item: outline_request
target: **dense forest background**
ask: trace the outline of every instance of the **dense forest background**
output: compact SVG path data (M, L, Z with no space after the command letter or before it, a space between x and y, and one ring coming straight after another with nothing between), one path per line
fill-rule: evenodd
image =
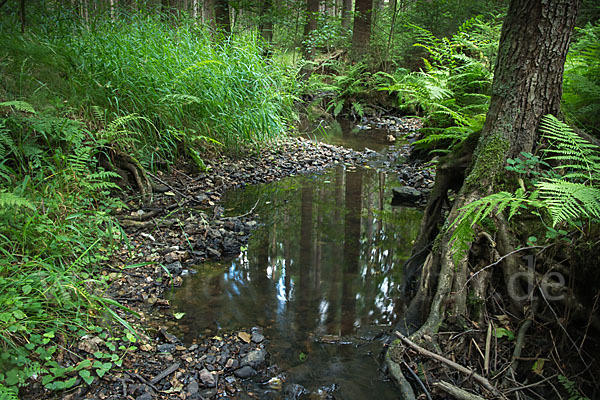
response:
M260 1L194 0L92 0L50 1L4 0L0 2L0 336L0 393L15 393L33 377L43 375L47 389L60 390L74 386L77 380L52 369L56 367L55 352L72 338L107 330L97 321L106 314L123 324L123 338L134 329L115 312L116 302L102 295L103 280L94 276L127 236L111 213L128 206L116 193L123 188L132 187L142 203L150 202L155 186L149 175L187 159L197 171L206 171L205 158L218 153L238 156L248 151L257 153L263 145L296 130L300 122L342 116L358 119L390 113L423 117L423 135L417 146L425 156L457 154L484 128L492 91L500 37L509 2L500 0L264 0ZM585 0L581 6L565 64L560 117L572 128L554 124L547 131L578 131L591 144L600 139L600 6L594 0ZM544 240L562 240L584 272L583 279L598 281L595 250L600 198L595 194L572 213L556 214L556 207L543 205L553 225L523 239L529 246ZM525 184L537 185L540 154L529 154L512 163L512 172L525 174ZM589 165L569 182L596 187L600 162L595 149L587 152ZM593 307L597 293L583 289L577 304ZM87 381L85 365L71 368ZM123 354L110 358L116 367Z

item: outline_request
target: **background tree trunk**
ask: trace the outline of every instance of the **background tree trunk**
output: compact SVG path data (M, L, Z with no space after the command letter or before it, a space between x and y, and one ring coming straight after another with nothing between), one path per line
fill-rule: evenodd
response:
M304 33L303 54L304 58L308 60L314 57L314 47L310 41L311 32L317 29L317 17L319 10L319 0L306 0L306 21L304 29Z
M263 0L260 16L260 20L259 29L261 36L265 42L265 46L269 47L272 41L273 37L273 15L272 11L273 7L273 0Z
M216 25L217 29L227 35L231 35L231 28L230 15L229 4L228 0L215 0L215 17Z
M351 56L354 61L359 61L369 52L371 31L372 4L372 0L356 0L354 22L353 26L352 47Z
M341 23L342 27L346 29L346 30L350 28L351 17L352 9L352 0L343 0L342 9L342 19Z

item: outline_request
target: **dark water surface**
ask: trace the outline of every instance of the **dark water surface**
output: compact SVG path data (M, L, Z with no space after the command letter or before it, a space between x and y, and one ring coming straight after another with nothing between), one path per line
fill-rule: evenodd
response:
M336 399L371 399L397 398L397 391L391 382L381 380L378 356L382 347L381 341L361 341L361 337L373 336L383 328L389 329L398 316L395 307L402 276L402 264L409 257L412 241L417 233L421 215L418 209L390 207L391 188L397 181L396 177L369 169L358 168L353 170L340 166L322 175L307 177L294 177L273 183L249 187L229 193L223 202L228 215L242 215L254 207L261 224L252 235L247 248L235 259L199 265L197 274L186 280L182 288L173 293L172 300L175 310L187 313L181 321L188 341L199 335L213 335L219 332L260 326L270 343L271 363L276 363L288 376L286 384L297 383L314 392L321 386L337 384Z

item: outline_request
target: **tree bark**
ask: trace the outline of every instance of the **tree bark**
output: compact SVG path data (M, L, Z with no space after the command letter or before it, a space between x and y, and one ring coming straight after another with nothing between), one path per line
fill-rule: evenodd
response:
M352 10L352 0L343 0L342 9L342 17L341 24L344 29L348 30L350 27L351 18Z
M311 39L311 33L317 29L317 16L319 12L319 8L320 0L306 0L306 21L304 29L303 54L304 58L308 60L314 58L314 54L315 50L310 39Z
M353 27L352 46L351 54L353 61L359 61L369 52L371 32L372 0L356 0L355 9L355 14Z
M511 0L502 30L489 110L473 158L473 163L468 171L447 219L448 223L454 221L464 206L491 193L498 191L507 158L517 157L521 151L531 152L538 141L538 126L542 116L548 114L558 114L562 90L562 78L565 60L573 27L581 0ZM438 235L432 252L423 266L418 298L431 300L427 319L414 336L418 337L436 332L446 312L458 318L467 317L466 292L466 278L469 272L467 254L458 254L450 241L455 227L450 227ZM430 198L425 215L433 221L440 219L441 208L439 204L440 198L445 197L450 186L440 180L449 178L440 173L436 178L436 187L445 188ZM505 238L499 242L498 250L502 253L508 253L510 241ZM496 222L501 233L507 230L506 223L501 217ZM505 270L516 263L514 257L508 257L503 263ZM426 237L425 227L431 225L423 221L420 237Z

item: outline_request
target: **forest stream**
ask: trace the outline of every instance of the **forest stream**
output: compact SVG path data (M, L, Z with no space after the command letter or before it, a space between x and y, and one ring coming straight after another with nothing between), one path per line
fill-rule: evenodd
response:
M184 280L183 286L171 292L170 297L175 312L186 313L179 323L185 342L191 343L197 338L215 336L225 332L257 327L268 340L269 363L281 372L283 396L294 398L303 393L325 394L331 392L343 399L395 398L397 391L392 382L386 379L379 369L381 352L398 314L396 304L402 279L402 265L409 256L422 214L417 208L391 206L391 188L399 185L397 175L370 168L337 166L318 175L292 177L276 182L250 186L227 193L223 200L226 215L240 215L253 208L261 225L251 235L248 245L238 257L205 263L197 267L198 273ZM381 152L386 152L385 130L357 130L351 122L343 121L315 131L310 138L361 150L367 148ZM280 392L260 382L254 382L247 388L261 397L280 396Z

